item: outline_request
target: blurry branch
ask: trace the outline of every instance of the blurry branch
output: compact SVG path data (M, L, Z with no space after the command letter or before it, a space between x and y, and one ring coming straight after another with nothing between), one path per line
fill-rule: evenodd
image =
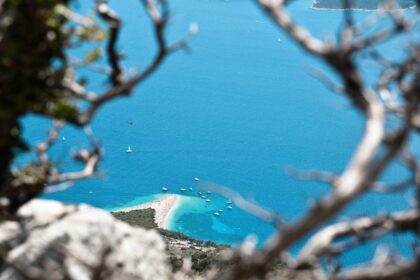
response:
M291 167L287 167L285 171L288 175L296 178L303 181L316 181L328 184L334 187L336 181L339 177L338 175L330 172L321 171L317 170L313 170L303 171L295 169ZM400 182L395 184L389 184L382 182L377 181L375 182L371 182L369 185L371 191L380 192L384 193L387 192L392 193L399 192L404 190L410 186L413 185L415 180L411 177L410 177Z
M405 32L409 30L413 27L413 21L407 20L400 15L399 11L389 11L388 15L389 14L394 23L392 28L386 28L383 30L376 32L370 36L364 36L359 39L355 39L351 44L351 51L354 52L359 50L365 48L381 43L385 42L385 41L393 38L397 35L401 33Z
M59 8L59 12L69 20L74 23L80 25L84 27L90 28L94 26L95 25L93 20L89 17L80 15L81 14L76 13L69 8L63 5L60 5Z
M420 185L420 169L419 164L417 160L414 155L410 152L408 148L407 148L403 150L402 155L402 161L409 169L413 175L414 179L413 178L413 182L419 189Z
M284 9L287 1L283 0L260 0L256 1L274 21L280 25L301 47L314 54L319 55L325 55L328 49L325 46L321 41L311 36L307 30L293 22L288 13Z
M63 80L63 85L72 92L75 97L78 98L82 99L86 101L91 102L96 99L96 97L95 93L87 91L86 88L81 85L74 80L74 76L73 73L67 73Z
M36 150L40 163L45 164L49 162L48 151L55 143L57 139L59 131L60 131L64 124L62 121L53 121L53 127L50 131L47 140L38 144L36 147Z
M365 18L365 19L360 22L352 22L349 24L348 20L346 23L347 25L342 32L346 32L345 29L350 29L351 34L353 34L353 36L359 36L363 35L366 30L368 30L375 26L378 22L382 21L387 14L385 11L378 11L374 13L372 13ZM349 10L350 11L346 11L346 13L350 13L352 16L353 12Z
M92 148L79 150L73 154L74 159L82 164L81 169L73 172L61 172L49 156L49 152L57 140L57 136L63 124L56 121L46 140L35 147L37 161L28 163L19 169L13 167L13 162L20 152L29 149L21 135L20 119L28 113L34 113L81 127L89 125L96 112L105 104L119 97L130 95L136 86L155 72L168 55L180 49L186 49L189 41L199 28L191 24L189 34L175 42L167 42L165 35L170 17L168 0L145 0L141 1L152 24L157 45L156 53L149 64L137 74L126 75L121 61L122 57L118 49L118 40L121 30L122 23L119 17L108 5L107 0L94 0L97 17L102 19L108 30L108 37L106 47L107 64L104 68L91 64L102 55L101 45L86 53L84 58L75 62L68 58L68 49L99 43L105 38L106 33L97 22L94 16L83 16L72 10L71 1L49 1L47 5L41 1L29 1L30 5L6 5L0 0L0 17L8 16L1 26L2 51L5 57L0 64L8 75L2 78L4 94L0 94L1 104L3 105L0 129L0 148L1 152L0 163L0 219L13 218L16 211L22 204L39 195L49 186L48 191L56 191L68 188L75 181L96 175L99 162L102 156L102 150L88 131ZM102 93L90 91L84 84L89 81L82 76L79 81L75 67L84 67L109 74L110 86ZM17 47L23 52L8 52ZM34 29L29 37L24 31Z
M335 181L338 179L338 175L330 172L324 172L316 170L301 171L291 167L287 167L285 170L286 174L290 176L294 177L300 180L309 181L317 181L329 184L333 186Z
M63 173L59 173L56 169L52 169L51 173L47 181L48 184L56 184L69 181L72 182L79 180L88 178L94 175L96 171L102 155L102 151L100 147L96 142L93 137L92 131L88 127L84 130L86 134L89 138L92 146L92 150L83 149L74 153L73 156L76 161L80 162L84 165L83 169L79 171Z
M222 279L240 279L245 276L256 275L263 273L276 260L278 256L296 242L308 234L314 229L331 218L364 191L366 185L374 178L371 173L371 164L375 158L376 152L381 143L383 134L383 110L376 102L372 102L368 109L370 114L364 136L358 148L348 166L344 172L334 183L333 191L328 195L322 199L303 217L294 223L283 228L281 233L275 234L264 246L261 250L257 252L245 262L239 264ZM383 160L388 161L393 157L394 153Z
M382 66L386 68L393 68L393 69L398 67L398 64L383 56L379 51L374 48L369 48L367 51L367 57L371 58L373 62L377 63ZM387 72L385 71L384 71L385 73Z
M395 213L388 215L381 215L374 217L363 217L352 221L339 223L328 226L322 229L311 238L300 252L297 260L299 265L317 265L321 257L327 255L334 255L339 254L350 248L354 247L363 242L380 237L391 231L404 231L411 230L417 233L420 229L420 214L416 208L407 212ZM344 238L354 238L347 242L341 242L334 245L334 241Z
M110 27L111 35L108 44L107 51L109 60L112 68L111 75L111 79L113 86L108 90L102 94L91 98L79 91L78 97L89 102L90 108L86 111L79 114L72 122L79 125L84 125L88 124L98 109L106 103L118 97L130 95L134 87L143 81L155 72L169 54L179 49L186 48L189 40L197 33L198 27L194 24L191 25L189 34L177 41L170 44L166 42L165 33L170 15L167 0L158 1L150 0L142 0L149 17L153 23L155 36L158 46L157 53L148 66L144 70L132 77L127 79L123 78L123 72L119 62L120 58L115 47L119 31L121 25L119 20L114 13L110 10L105 1L99 1L97 4L97 10L101 17L107 22Z
M11 187L1 201L0 206L0 215L4 218L13 218L14 214L21 205L34 198L44 192L53 192L63 190L68 188L76 181L83 179L89 178L96 174L97 168L102 155L102 151L97 143L94 141L92 132L88 129L85 129L86 133L90 139L91 144L93 148L91 150L85 149L77 152L73 155L75 160L80 162L84 165L79 171L67 172L62 173L57 168L54 161L48 156L49 151L57 140L59 130L63 127L63 123L59 121L54 121L53 127L48 134L47 139L36 146L36 151L38 158L38 162L32 162L17 170L12 173L13 177L10 185Z
M107 75L111 75L111 73L112 69L109 67L98 65L96 65L91 62L86 60L87 59L79 60L74 59L70 61L70 65L73 67L77 68L78 67L84 67L89 70Z
M218 184L207 182L199 181L198 185L201 189L205 189L211 191L227 198L231 199L234 204L241 209L251 214L264 221L273 225L279 229L283 224L284 226L284 222L280 216L276 214L271 211L264 208L255 202L250 202L252 201L246 199L238 193L229 188Z
M85 149L75 153L74 158L78 161L82 162L84 164L84 168L80 171L64 173L53 172L48 179L48 184L56 184L61 182L70 181L75 181L88 178L94 175L101 157L101 151L99 146L95 146L92 151Z
M129 78L125 78L120 54L117 48L117 43L121 28L121 21L118 16L108 5L107 0L95 0L95 9L99 17L105 22L109 29L109 36L106 48L106 52L108 59L109 69L94 67L88 58L69 65L76 66L93 67L94 70L109 74L111 84L110 88L100 95L94 92L89 91L81 84L76 81L76 73L71 69L67 71L63 77L62 84L71 94L73 98L86 102L88 109L80 112L76 109L75 117L63 118L71 123L81 126L85 126L89 124L97 110L108 102L118 97L131 94L133 88L155 72L169 54L179 49L187 47L187 43L198 30L196 25L191 25L190 31L188 35L173 43L167 43L165 35L170 15L167 1L143 0L142 2L153 25L155 38L158 44L157 53L150 64L141 72ZM77 171L63 173L57 170L54 162L49 158L48 153L56 141L59 132L63 125L62 121L55 121L47 140L38 144L36 150L39 162L35 164L31 164L15 173L17 179L14 180L15 188L21 197L26 188L31 188L31 195L25 195L25 201L45 190L47 192L53 192L67 189L76 181L89 178L95 175L102 156L102 150L96 142L90 129L86 128L85 131L90 140L92 148L79 150L73 154L74 159L84 165ZM64 6L59 6L60 13L75 23L89 28L96 28L93 20L88 17L80 16ZM94 29L90 32L98 31ZM39 171L33 173L35 169Z
M390 39L412 27L412 21L403 19L397 12L392 12L393 26L373 33L367 36L361 36L364 30L358 30L354 25L351 15L347 14L345 30L340 33L342 37L340 45L329 41L324 43L315 38L306 30L293 21L285 9L286 0L258 0L256 1L278 26L285 30L289 36L303 48L324 62L333 69L342 81L343 87L340 91L351 100L356 108L362 113L365 120L365 127L363 135L344 171L339 175L317 172L294 174L301 178L318 180L332 185L331 192L322 198L299 219L293 223L284 226L266 242L262 248L247 256L240 257L231 270L219 274L216 279L239 279L265 275L272 264L294 244L334 217L345 207L365 192L370 190L393 191L402 189L412 184L412 178L394 186L389 186L376 181L391 161L395 159L404 147L411 131L413 123L413 117L417 114L419 101L416 94L419 87L417 82L411 83L406 77L410 75L418 65L419 60L411 55L409 61L398 67L396 74L387 81L385 76L380 86L382 93L382 100L365 83L362 72L358 67L355 56L363 50ZM336 232L332 234L332 239L337 235L344 235L358 232L365 228L383 228L396 229L398 224L402 224L413 215L418 219L418 213L410 214L408 218L400 215L376 218L367 218L355 224L341 224L335 228L331 226ZM386 91L391 81L396 82L406 104L398 111L401 124L389 134L386 124L388 108L392 109L395 104L391 102L392 93ZM350 247L357 244L351 242L346 244ZM347 249L345 245L342 249L332 248L338 251ZM393 222L395 227L389 227ZM337 90L334 85L330 88ZM374 233L371 238L378 236Z
M53 127L50 131L47 140L38 144L36 150L40 164L45 165L51 168L47 179L45 177L45 184L58 184L54 186L49 186L46 192L50 192L61 191L66 189L73 185L74 181L87 178L93 175L97 168L101 154L99 146L94 142L92 133L86 130L94 147L93 151L84 150L80 151L74 155L75 159L85 164L83 170L75 172L65 173L59 173L54 167L54 163L49 159L48 152L51 147L55 144L60 130L64 124L62 121L53 121Z
M114 86L118 85L122 83L124 78L123 75L123 70L120 64L120 57L116 48L116 46L121 26L121 22L117 15L108 7L107 1L103 0L96 0L96 10L100 17L108 24L109 28L109 38L107 48L108 59L112 70L110 76L111 81Z
M64 191L68 189L73 186L75 182L71 181L67 181L60 183L51 185L47 185L43 192L44 193L52 193Z
M390 111L396 113L400 115L404 113L403 108L400 107L396 99L396 97L389 88L392 81L396 76L396 74L391 71L387 70L389 71L384 71L380 77L378 82L378 86L379 96L380 96L388 111Z
M413 261L400 261L394 264L388 264L385 266L381 266L369 265L365 267L349 269L343 273L339 274L333 280L417 280L420 274L420 264L418 259Z
M311 67L309 68L308 68L307 72L322 83L323 85L333 92L340 94L344 94L344 89L342 85L338 84L333 81L324 73L316 68Z
M389 193L394 193L403 191L414 184L414 182L415 182L413 178L409 178L407 179L395 184L388 184L381 182L375 182L371 184L371 190L376 192Z
M72 172L60 173L55 167L54 163L49 158L48 153L50 149L55 143L57 139L59 131L65 124L61 121L54 121L53 126L48 135L47 140L38 144L36 148L39 161L39 165L44 166L49 170L45 175L45 178L41 178L41 182L45 185L53 185L46 188L45 192L49 193L64 190L72 186L75 181L92 177L95 173L102 155L101 149L95 140L92 132L89 128L85 128L85 132L89 139L92 146L92 150L83 149L74 153L73 156L76 161L81 162L84 166L81 170ZM39 179L34 183L39 184Z

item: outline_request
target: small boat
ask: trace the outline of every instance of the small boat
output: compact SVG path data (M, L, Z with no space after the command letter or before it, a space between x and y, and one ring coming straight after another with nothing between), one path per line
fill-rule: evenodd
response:
M227 207L228 209L232 209L234 208L230 205L228 205Z
M207 197L205 195L201 195L201 198L206 199Z
M211 199L206 199L206 202L211 202Z
M185 192L187 189L182 187L179 189L181 192Z
M191 191L193 191L193 188L191 187L188 189Z
M200 179L197 177L194 178L195 181L199 181Z
M227 204L232 204L232 200L230 198L227 202Z
M219 209L218 212L223 212L223 210L221 209Z
M198 192L198 195L201 196L202 194L202 192Z
M132 150L130 145L129 145L126 151L126 153L132 153Z
M63 142L67 139L63 136L61 140L62 140Z
M166 187L162 187L162 191L165 192L169 191L168 190L168 188Z
M214 212L215 217L216 216L220 216L220 214L217 210L216 212Z
M207 191L207 194L211 194L212 192L211 191Z

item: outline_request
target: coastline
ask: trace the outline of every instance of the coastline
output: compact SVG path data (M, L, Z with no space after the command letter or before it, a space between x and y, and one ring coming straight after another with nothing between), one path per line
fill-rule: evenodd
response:
M168 229L170 219L174 212L180 201L180 196L175 194L168 194L150 202L130 207L118 209L111 212L126 212L134 210L144 209L151 208L155 210L155 221L159 228Z

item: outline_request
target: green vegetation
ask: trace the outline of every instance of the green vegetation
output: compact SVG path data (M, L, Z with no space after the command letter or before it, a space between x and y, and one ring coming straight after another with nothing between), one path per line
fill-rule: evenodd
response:
M146 209L134 210L127 212L111 212L112 215L116 218L129 224L133 226L144 227L142 228L150 229L157 228L157 224L156 224L154 219L155 215L155 210L151 208Z
M151 208L134 210L126 212L110 212L114 217L131 225L141 227L148 229L157 229L160 234L165 237L170 238L186 241L190 241L198 246L205 247L217 247L218 245L211 241L206 241L195 239L182 233L175 231L168 230L159 228L155 222L155 210Z
M192 269L199 272L203 272L206 271L214 266L220 266L220 261L219 254L220 250L210 250L212 251L202 252L197 252L193 254L192 254L191 258L192 262Z
M191 258L192 264L192 269L198 272L204 272L213 267L219 267L221 264L218 257L221 251L230 247L227 245L219 245L211 241L206 241L195 239L182 233L174 231L159 228L155 222L155 210L151 208L146 209L142 209L125 212L110 212L114 217L131 225L148 229L156 229L162 236L168 245L169 260L174 272L180 269L183 263L183 259L187 258Z
M182 233L175 231L168 230L159 228L158 230L160 234L166 237L180 240L189 241L194 243L199 246L206 247L217 247L218 245L212 241L207 241L195 239Z

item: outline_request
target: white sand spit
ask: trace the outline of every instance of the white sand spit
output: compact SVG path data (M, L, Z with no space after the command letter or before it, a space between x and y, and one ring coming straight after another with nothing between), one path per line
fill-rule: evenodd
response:
M172 194L168 194L156 200L143 204L121 209L114 211L115 212L126 212L134 210L151 208L155 210L155 221L159 228L167 229L169 219L174 209L178 203L180 199L179 195Z

